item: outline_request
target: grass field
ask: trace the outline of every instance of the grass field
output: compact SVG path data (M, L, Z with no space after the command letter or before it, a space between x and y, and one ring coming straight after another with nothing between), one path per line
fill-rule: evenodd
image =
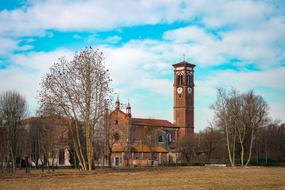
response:
M261 167L261 168L254 167L248 168L221 168L199 167L182 167L180 168L163 168L132 170L121 170L99 169L90 173L85 173L74 170L57 170L54 172L43 172L34 170L29 175L19 172L15 176L7 175L0 175L0 190L85 190L94 189L98 190L103 189L117 190L126 189L135 190L174 189L224 189L285 189L285 168L278 167L266 168Z

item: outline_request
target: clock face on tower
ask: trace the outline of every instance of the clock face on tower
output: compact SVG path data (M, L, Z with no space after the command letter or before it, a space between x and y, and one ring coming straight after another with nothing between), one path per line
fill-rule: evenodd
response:
M180 94L183 92L183 88L182 87L178 87L177 89L177 93Z
M187 88L187 93L190 95L192 92L192 88L190 87Z

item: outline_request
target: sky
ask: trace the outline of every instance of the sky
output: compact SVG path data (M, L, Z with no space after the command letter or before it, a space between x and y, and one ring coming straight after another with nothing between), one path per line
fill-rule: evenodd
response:
M110 0L18 0L0 0L0 93L9 90L17 90L26 97L29 107L29 113L32 117L38 108L37 98L40 88L39 83L54 62L63 56L69 59L77 52L86 47L97 48L104 52L106 66L110 71L114 93L118 94L122 103L131 102L133 117L166 119L173 122L173 64L185 60L196 65L195 70L195 132L207 127L213 116L213 111L208 107L216 101L216 87L231 88L236 88L242 93L252 89L264 98L270 107L270 118L284 120L285 112L285 1L279 0L262 1L254 0L194 0L122 0L118 1Z

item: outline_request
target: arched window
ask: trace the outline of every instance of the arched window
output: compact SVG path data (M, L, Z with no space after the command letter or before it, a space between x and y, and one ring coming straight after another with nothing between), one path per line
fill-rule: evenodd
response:
M188 73L186 76L186 82L187 86L190 86L190 81L191 83L190 79L190 75Z
M183 75L182 74L178 74L177 77L177 84L179 85L183 85Z
M163 142L163 138L162 135L159 135L158 141L161 142Z
M116 132L114 135L114 137L115 141L119 141L120 137L119 133Z
M169 143L172 142L172 137L171 133L169 133L167 134L168 138L168 141Z

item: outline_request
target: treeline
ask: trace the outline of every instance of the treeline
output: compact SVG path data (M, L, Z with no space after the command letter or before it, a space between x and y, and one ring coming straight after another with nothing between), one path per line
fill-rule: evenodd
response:
M202 131L187 138L182 140L179 144L179 151L181 152L182 164L198 165L211 164L230 164L228 157L227 147L226 145L224 132L219 129L215 127L208 127ZM285 165L285 124L278 122L274 122L258 129L252 149L252 156L249 165L261 165L268 166L281 165ZM235 160L235 165L241 165L240 156L240 147L238 143L236 143Z
M240 93L234 89L227 91L224 89L218 89L216 102L211 107L215 114L213 119L210 123L210 127L209 127L197 134L182 140L178 145L179 150L181 154L182 159L185 163L196 164L214 163L227 164L232 166L241 165L239 166L256 165L276 165L285 164L285 134L284 123L278 122L273 122L268 115L269 108L267 104L261 96L257 95L252 91L245 93Z

